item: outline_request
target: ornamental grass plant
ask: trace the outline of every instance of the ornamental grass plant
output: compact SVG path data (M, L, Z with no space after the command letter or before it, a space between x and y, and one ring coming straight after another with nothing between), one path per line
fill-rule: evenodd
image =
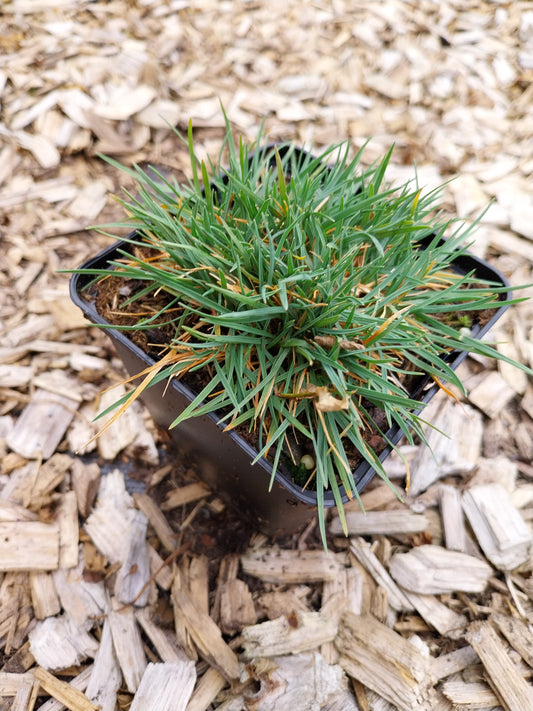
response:
M172 424L206 413L216 413L226 429L238 428L254 439L258 458L267 457L274 468L287 468L301 485L316 490L320 529L325 541L324 491L331 488L343 523L342 496L359 497L352 472L359 461L367 460L381 477L387 478L378 454L389 442L387 432L396 423L411 442L414 434L424 440L421 404L413 394L427 383L463 385L448 363L448 355L459 350L507 360L490 345L473 337L482 315L501 306L507 287L481 281L472 274L459 274L450 266L465 250L472 227L457 226L437 212L439 190L423 196L415 180L395 188L387 187L385 176L391 150L371 168L361 169L361 151L351 159L348 143L334 146L316 157L290 144L264 146L262 132L254 146L235 144L228 124L225 139L217 162L200 162L195 153L191 125L187 136L192 175L190 182L178 186L155 169L127 168L108 160L135 178L137 191L119 199L128 216L127 221L98 228L106 234L119 227L134 230L125 240L120 259L110 264L113 275L136 289L124 289L123 307L138 303L136 324L110 327L151 333L155 327L170 329L171 337L158 347L158 358L132 393L118 403L115 418L152 383L195 375L201 386L196 397ZM98 280L109 278L108 270L83 270ZM148 296L157 308L142 306Z

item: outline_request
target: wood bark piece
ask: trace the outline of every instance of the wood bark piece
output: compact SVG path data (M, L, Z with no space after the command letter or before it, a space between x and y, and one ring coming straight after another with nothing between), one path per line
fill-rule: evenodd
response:
M246 707L255 711L297 711L306 709L331 709L338 708L344 711L359 711L353 694L348 690L346 677L339 665L329 665L318 652L276 657L268 661L260 659L247 665L247 670L251 677L260 684L259 690L253 694L244 692Z
M257 657L269 657L300 653L311 650L334 639L337 632L338 620L327 618L316 612L300 612L294 611L275 620L270 620L253 626L245 627L242 631L243 658L247 660Z
M53 577L50 573L42 571L35 571L30 573L29 578L32 602L35 617L41 620L55 615L59 613L61 609L61 605L56 590Z
M509 643L520 655L529 666L533 668L533 635L531 631L531 627L521 620L503 614L499 612L493 612L490 618L496 625L499 630Z
M147 661L138 627L132 607L110 610L108 616L114 648L127 688L131 693L135 693L139 685L147 665Z
M401 636L369 615L358 616L347 611L342 617L335 643L340 653L339 663L348 675L374 691L394 706L404 711L427 711L432 705L434 696L430 672L430 660Z
M79 628L73 618L66 614L54 617L50 617L36 624L29 634L30 650L39 665L50 670L59 670L78 665L88 657L93 658L98 649L98 642L86 631Z
M512 503L507 491L498 483L472 487L463 494L463 506L467 517L481 548L491 563L501 570L512 570L525 562L528 558L532 542L532 536L520 513Z
M103 711L115 711L117 694L122 682L122 675L113 644L111 629L111 624L107 618L103 623L102 635L86 690L86 694L90 701Z
M72 711L98 711L98 708L91 703L85 694L63 681L56 678L42 667L37 667L34 671L34 676L44 691L59 701Z
M178 613L182 615L187 629L200 654L208 663L219 671L224 677L230 681L239 677L239 665L237 657L228 645L223 640L220 630L213 620L206 614L198 609L188 594L183 591L176 590L173 594Z
M457 488L442 483L439 488L439 497L440 509L446 549L466 553L467 551L467 543L465 525L461 496Z
M478 558L454 551L450 551L439 546L427 544L412 549L406 553L398 553L393 556L390 562L389 569L392 576L397 583L407 590L424 595L450 593L455 591L474 592L481 592L485 589L487 582L493 571L489 565Z
M14 451L27 458L41 457L47 460L55 451L72 420L79 405L76 400L60 395L48 392L42 389L37 389L34 394L31 401L24 409L17 421L13 430L6 439L9 447Z
M412 604L391 577L389 573L371 550L369 545L363 538L358 538L351 541L350 550L358 561L368 572L377 584L384 588L387 592L389 606L398 611L405 610L410 611L414 609Z
M334 579L338 573L340 565L335 556L320 550L297 551L273 549L251 549L241 556L241 563L243 572L267 582L286 584L317 582Z
M533 689L517 670L510 658L502 641L495 631L490 622L482 622L478 621L471 624L465 637L478 655L484 667L488 679L500 702L507 711L522 711L533 708Z
M227 682L225 678L214 668L209 668L199 680L187 705L186 711L206 711L214 701L221 690L226 686Z
M194 661L180 661L168 662L157 664L149 663L143 675L141 682L130 707L130 711L144 711L148 708L152 711L185 711L188 702L192 694L196 678L196 673Z
M0 571L13 571L54 570L59 567L59 527L54 523L45 523L29 521L24 522L0 523Z
M429 521L424 515L414 513L408 510L392 510L388 511L349 511L345 512L348 535L370 535L374 534L387 535L420 533L426 530L429 525ZM336 515L331 522L330 531L333 535L343 535L340 518Z
M136 506L146 515L156 534L161 542L169 552L175 550L176 546L176 535L168 523L165 517L157 505L149 495L136 493L133 497Z

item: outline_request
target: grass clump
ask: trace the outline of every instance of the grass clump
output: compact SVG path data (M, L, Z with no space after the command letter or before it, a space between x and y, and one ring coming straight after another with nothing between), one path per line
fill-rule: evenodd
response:
M201 414L217 412L227 428L243 427L256 433L259 457L268 457L275 471L284 461L316 492L322 535L325 540L323 505L325 489L332 491L343 522L342 491L358 498L353 472L354 457L369 462L382 477L387 478L372 442L377 435L386 445L390 428L396 423L407 436L423 436L419 402L411 398L405 383L418 375L462 387L443 355L459 350L502 358L491 346L472 337L477 314L500 306L505 287L479 281L474 275L455 273L450 264L463 252L471 228L458 228L444 243L441 238L452 222L434 214L439 191L423 196L413 181L393 190L383 182L391 151L369 169L360 168L361 152L349 159L349 145L337 145L315 157L288 143L277 148L261 145L262 135L253 147L233 143L229 126L218 162L206 164L196 158L190 126L188 141L193 176L189 183L177 186L153 169L126 169L137 181L138 194L120 199L130 219L115 226L134 228L121 259L112 264L114 275L142 285L129 301L163 291L169 297L159 311L141 316L134 329L150 329L157 320L173 324L173 337L161 352L162 356L128 402L150 383L200 370L209 374L205 386L173 424Z

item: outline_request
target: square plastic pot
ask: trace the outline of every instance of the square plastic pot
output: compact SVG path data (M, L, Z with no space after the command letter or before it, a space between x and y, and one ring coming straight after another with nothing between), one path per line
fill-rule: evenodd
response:
M169 430L170 437L185 455L193 459L199 476L230 505L259 529L271 535L281 535L296 532L316 513L316 493L310 490L303 490L293 482L289 474L278 468L271 490L268 490L272 474L272 466L265 458L252 465L256 452L244 439L234 432L223 432L215 414L188 419L175 428ZM152 386L143 393L142 399L157 425L167 430L176 417L196 395L184 384L173 379L169 388L164 382ZM155 362L132 342L124 332L109 327L106 331L130 375L136 375ZM469 254L461 254L451 266L459 274L474 272L478 277L509 287L506 278L486 262ZM110 325L97 311L93 302L84 297L84 290L91 280L91 275L73 274L70 284L71 298L91 322L104 326ZM106 268L108 263L119 258L119 250L128 251L127 242L118 242L83 264L80 269ZM362 462L353 472L358 491L362 491L376 473L367 462ZM474 336L479 339L493 326L507 308L511 294L507 291L502 300L502 305ZM451 369L456 369L466 356L466 350L445 356ZM438 388L434 386L423 392L419 399L422 406L431 400ZM397 444L403 433L397 425L386 433L392 443ZM324 494L324 507L335 506L332 493L327 490ZM380 455L381 462L387 458L392 449L389 445ZM342 500L348 501L345 493Z

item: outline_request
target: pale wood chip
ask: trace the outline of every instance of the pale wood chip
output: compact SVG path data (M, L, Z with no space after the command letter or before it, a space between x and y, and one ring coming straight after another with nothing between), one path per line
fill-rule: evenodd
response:
M130 707L130 711L143 711L149 707L153 711L185 711L188 702L192 694L196 678L196 672L193 661L177 661L158 664L149 663L145 670L140 684Z
M180 487L170 492L165 500L160 507L162 511L167 511L189 503L195 502L211 494L209 488L204 484L199 482Z
M28 458L41 456L46 460L54 453L74 416L79 403L70 398L38 389L34 394L31 401L24 409L17 421L13 430L6 439L9 447L16 452Z
M345 513L348 535L366 535L377 534L388 535L420 533L427 529L430 521L423 515L414 513L408 510L393 510L389 511L375 511L371 512L359 511L349 511ZM340 519L337 515L330 524L330 532L335 535L341 535L343 531Z
M176 535L170 526L164 515L153 499L147 494L134 493L133 497L134 503L145 515L149 521L161 542L169 552L176 549Z
M467 645L448 653L443 654L433 660L431 666L431 672L433 677L437 680L445 678L474 665L479 663L479 657L472 647Z
M41 620L58 614L61 610L61 604L54 584L54 580L51 574L43 571L33 571L29 577L33 610L36 618Z
M354 697L347 687L347 680L341 668L337 665L328 664L318 652L275 657L271 660L259 659L247 665L248 676L260 683L260 689L252 695L244 691L245 699L252 708L263 709L276 709L276 711L293 711L297 709L326 708L332 710L359 711ZM301 683L304 678L307 683Z
M88 657L94 657L98 649L99 645L95 638L90 635L86 630L79 628L73 618L66 614L60 616L50 617L37 623L35 627L29 632L30 650L38 664L50 670L59 670L78 665Z
M197 683L185 710L188 711L206 711L210 706L222 689L226 686L227 682L225 678L215 668L209 668Z
M492 371L468 393L470 402L480 409L490 418L495 418L501 411L512 399L516 395L515 391L498 372Z
M495 707L501 708L498 696L493 691L487 683L481 682L467 682L459 680L450 680L444 682L441 688L442 693L452 704L454 708L469 709L491 709Z
M0 571L56 570L59 565L59 539L60 535L58 526L53 523L48 524L37 521L26 521L22 522L14 522L0 523Z
M134 694L138 688L147 665L147 662L139 629L132 608L128 606L110 610L108 614L114 650L128 690Z
M98 420L97 424L99 431L97 442L98 451L105 460L113 460L118 453L134 441L142 425L141 419L138 410L131 405L121 416L104 430L107 424L111 420L113 413ZM125 387L120 384L102 393L97 416L118 401L126 392Z
M358 616L346 611L342 618L335 643L340 653L339 663L348 675L376 692L394 706L404 711L425 711L432 706L433 693L430 673L430 660L405 639L369 615Z
M467 631L466 638L481 660L491 684L504 708L509 711L522 711L533 707L533 689L529 683L525 681L512 662L501 640L490 623L478 621L472 623Z
M183 591L176 590L172 592L175 603L185 622L187 629L200 653L204 659L230 681L236 679L239 674L239 663L236 655L222 638L220 629L208 615L198 609L188 594Z
M492 620L509 643L520 655L529 666L533 668L533 635L530 626L523 621L495 611L490 615Z
M122 682L122 675L114 648L110 622L107 618L103 623L102 635L86 689L86 694L90 701L103 711L115 711L117 694Z
M38 681L42 689L47 693L63 703L73 711L98 711L98 708L91 703L86 695L71 685L63 681L56 678L45 669L41 667L37 667L33 672L36 680Z
M330 617L325 617L317 612L305 612L293 611L287 615L255 625L243 628L241 633L244 659L248 660L258 657L271 657L288 654L296 654L311 650L320 645L333 640L337 633L338 621Z
M439 488L439 499L441 516L446 547L449 550L467 553L467 542L465 524L461 496L460 492L454 487L449 485L441 484Z
M334 556L319 550L299 551L268 549L251 549L241 556L241 564L244 572L265 581L275 583L300 583L324 581L335 578L339 570L340 564Z
M512 570L528 559L533 539L530 531L516 507L512 504L508 492L499 484L494 483L480 486L475 486L465 492L463 496L463 506L467 517L481 548L491 563L498 568L505 570Z
M407 590L424 595L450 593L455 591L482 592L485 588L493 570L486 562L460 552L451 551L436 545L427 544L412 549L405 553L396 553L392 558L389 565L390 572L395 581Z
M400 588L396 584L388 572L372 551L369 544L363 538L355 538L350 545L350 550L356 558L372 577L376 583L387 591L389 605L395 610L413 610L414 607Z

